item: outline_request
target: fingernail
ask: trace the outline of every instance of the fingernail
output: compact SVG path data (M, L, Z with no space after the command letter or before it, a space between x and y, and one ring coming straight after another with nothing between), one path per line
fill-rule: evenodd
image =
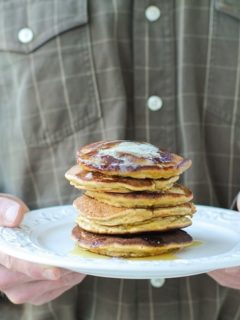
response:
M45 278L51 280L55 280L59 278L58 274L52 269L45 269L42 274Z
M14 224L14 223L16 220L17 219L19 206L17 205L13 205L9 207L6 209L4 217L5 223L10 224Z

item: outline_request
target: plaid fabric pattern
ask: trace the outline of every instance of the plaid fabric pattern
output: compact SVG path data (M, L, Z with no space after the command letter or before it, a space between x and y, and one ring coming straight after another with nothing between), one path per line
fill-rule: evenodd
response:
M194 191L196 203L229 207L240 188L240 13L238 0L134 0L67 0L49 0L43 1L21 0L0 1L0 191L17 195L33 208L70 203L79 193L64 180L64 172L75 162L74 155L79 146L102 139L125 139L144 140L191 158L193 162L192 168L183 177L184 183ZM87 277L83 282L54 301L39 307L27 305L22 307L22 320L91 319L97 320L114 319L218 320L240 320L240 291L227 289L218 285L206 275L189 277L167 280L163 288L153 288L148 281L122 280ZM163 106L159 111L151 111L147 106L147 99L154 94L162 98ZM153 4L161 10L160 19L152 22L145 17L145 9ZM29 43L22 44L18 38L19 31L27 26L33 30L33 40ZM7 312L1 313L1 319L8 319Z

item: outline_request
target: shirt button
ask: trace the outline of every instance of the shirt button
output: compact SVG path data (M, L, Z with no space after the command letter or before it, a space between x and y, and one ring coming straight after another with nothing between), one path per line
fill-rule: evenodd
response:
M161 14L161 13L160 9L156 6L152 6L154 5L150 6L145 10L145 16L147 20L153 22L159 19L159 18Z
M147 103L148 108L152 111L157 111L162 108L163 104L163 103L162 99L158 96L152 96L148 98Z
M18 35L18 40L22 43L27 44L25 43L30 43L33 39L34 33L33 35L33 31L29 28L21 28L23 29L19 30Z
M151 279L150 282L153 287L158 288L162 287L164 285L165 281L165 280L164 278L161 278L157 279Z

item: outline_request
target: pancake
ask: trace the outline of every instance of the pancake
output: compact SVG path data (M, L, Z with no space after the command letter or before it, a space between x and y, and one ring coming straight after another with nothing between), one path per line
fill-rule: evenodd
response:
M92 252L103 255L118 257L123 257L127 258L132 257L142 257L158 255L174 250L183 248L192 244L192 237L182 230L177 230L165 233L139 234L140 235L111 236L101 235L88 232L76 226L72 231L72 237L80 247Z
M180 156L160 149L148 143L142 142L136 142L121 140L116 140L114 141L101 141L82 147L77 153L77 162L80 166L82 168L87 171L95 171L103 173L104 175L130 177L140 179L148 178L153 179L170 178L168 177L178 176L191 166L191 161Z
M173 153L158 148L148 143L119 140L113 141L102 141L90 144L79 149L77 153L77 164L66 172L65 176L77 189L86 190L85 194L76 199L73 204L79 214L76 220L77 225L72 232L73 237L80 247L99 254L124 257L141 257L161 254L173 250L185 247L192 243L192 237L180 229L192 224L191 218L195 211L195 206L190 202L193 197L192 192L186 187L175 183L180 175L191 166L191 161Z
M90 172L82 169L79 165L75 165L70 169L66 172L65 177L71 182L69 183L79 189L96 191L100 190L106 192L113 192L126 193L134 191L154 191L165 190L171 188L175 182L179 179L179 176L171 177L167 179L155 179L157 180L149 179L136 179L127 177L107 176L99 172Z
M124 225L142 222L147 220L159 217L180 216L192 216L196 210L194 205L191 203L185 203L174 207L156 208L133 208L115 207L98 201L85 195L82 195L76 199L73 203L74 208L78 211L80 216L97 224L108 226Z
M99 201L113 206L120 207L134 208L159 207L167 207L174 206L191 201L193 197L192 193L189 189L182 185L176 184L168 190L159 192L134 192L122 194L122 193L103 192L89 191L86 192L86 195L95 199Z
M187 216L179 216L159 217L155 217L151 219L136 223L137 222L133 222L128 224L122 224L110 226L97 223L96 222L81 215L79 215L76 220L77 224L83 229L87 231L102 234L127 234L147 232L164 231L183 228L191 225L192 223L191 219Z

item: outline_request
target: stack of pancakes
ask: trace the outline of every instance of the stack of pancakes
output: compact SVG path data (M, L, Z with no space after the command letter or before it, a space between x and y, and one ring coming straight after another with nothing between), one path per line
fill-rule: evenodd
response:
M179 229L191 225L191 217L195 211L194 205L190 202L192 198L192 192L184 186L176 183L180 175L191 166L191 161L172 153L161 150L148 143L117 140L115 141L100 141L81 148L77 153L77 165L70 169L65 176L76 188L86 190L86 192L74 201L73 205L78 211L77 225L72 232L74 238L79 246L93 252L110 256L137 257L156 255L164 253L170 250L181 248L190 245L192 241L191 236Z

